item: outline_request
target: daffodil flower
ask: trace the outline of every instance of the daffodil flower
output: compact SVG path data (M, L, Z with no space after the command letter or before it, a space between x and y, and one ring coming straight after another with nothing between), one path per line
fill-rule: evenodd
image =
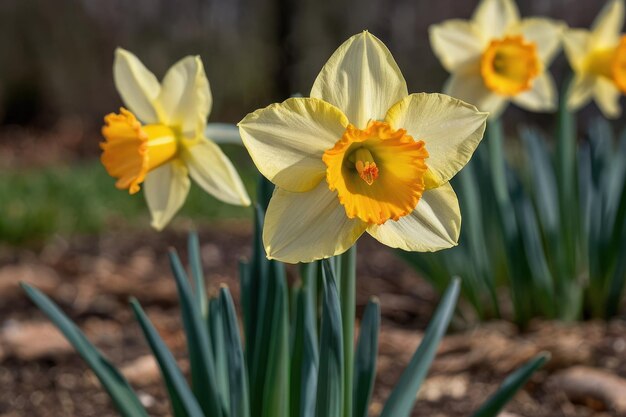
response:
M117 180L115 187L128 190L130 194L138 193L143 182L145 196L152 218L152 226L159 230L165 227L184 203L190 187L190 177L208 193L227 203L249 206L250 200L240 178L231 163L216 144L204 136L206 121L212 105L212 96L200 57L185 57L169 69L161 84L133 53L118 48L115 53L114 72L114 82L126 106L117 114L113 113L106 116L102 133L106 140L101 143L102 153L101 160L108 173Z
M483 136L487 114L466 103L441 94L408 94L406 83L390 52L382 42L367 31L350 38L332 55L319 74L308 98L292 98L248 114L239 124L243 142L260 172L277 186L266 212L263 239L268 257L291 263L311 261L343 253L366 231L383 244L411 251L433 251L454 246L458 240L461 219L457 197L448 181L466 164Z
M610 0L596 18L592 26L591 31L582 29L568 29L564 35L564 49L569 62L575 74L569 93L567 105L570 110L575 110L585 105L593 98L602 112L606 117L615 118L622 114L619 102L620 95L626 93L626 35L620 34L624 21L624 0Z
M444 88L444 92L473 104L482 111L489 111L491 118L498 117L510 101L523 108L538 112L548 112L556 110L557 96L554 81L547 69L560 47L561 34L565 26L561 23L543 18L520 19L518 9L513 0L482 0L470 21L456 19L433 25L429 29L431 46L444 67L451 75Z

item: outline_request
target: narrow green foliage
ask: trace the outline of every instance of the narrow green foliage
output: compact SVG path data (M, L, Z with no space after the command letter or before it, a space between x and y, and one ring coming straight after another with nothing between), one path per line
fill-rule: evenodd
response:
M316 324L313 315L314 308L308 295L309 288L296 288L295 302L294 329L292 333L291 348L290 400L290 417L313 417L315 413L317 378L319 359L317 340Z
M317 340L318 320L318 294L322 279L321 278L321 261L316 261L316 262L301 264L300 269L300 273L308 300L308 304L311 308L311 312L314 324L314 329L313 329L315 337Z
M355 248L336 258L301 266L301 285L291 289L291 307L284 264L267 259L262 242L264 205L257 205L256 210L254 243L251 261L239 263L245 346L243 345L233 301L227 288L221 287L218 298L207 299L197 237L193 233L189 239L189 261L195 292L175 251L170 251L169 257L180 300L182 320L187 341L193 391L188 385L174 358L136 300L132 300L131 306L160 368L171 403L173 417L366 417L371 400L376 371L380 322L380 307L377 301L370 301L365 310L355 351L354 338L356 265ZM382 417L407 417L413 407L417 393L453 314L460 287L459 280L452 280L420 345L384 407ZM84 338L78 329L45 296L25 285L27 293L62 330L96 373L124 417L148 417L126 381ZM523 384L509 381L493 404L502 404ZM272 188L262 182L259 187L265 187L265 197L269 198ZM447 281L446 268L440 268L442 284ZM463 256L456 256L456 267L460 267ZM321 319L318 330L318 310L321 306Z
M116 368L90 343L82 332L77 327L49 298L38 290L22 282L22 287L31 300L58 328L90 367L108 393L116 408L122 417L148 417L148 415L128 382Z
M269 204L269 202L273 194L274 190L274 185L268 180L262 176L258 176L257 193L257 203L261 210L265 213Z
M230 400L229 385L228 352L229 346L226 345L225 326L222 307L220 298L212 298L209 302L208 330L215 371L215 384L219 391L220 404L225 411L231 408Z
M246 338L246 355L248 370L250 407L256 415L263 417L280 417L287 416L289 412L289 400L288 396L290 371L289 354L289 319L288 292L283 264L267 259L262 240L264 213L273 191L273 185L261 176L258 187L259 202L255 211L255 233L252 257L248 265L241 268L242 298L244 309L244 327Z
M187 384L184 377L173 356L146 315L136 299L131 299L131 306L140 325L147 341L151 349L157 360L171 400L173 413L174 417L206 417L201 408L197 399ZM221 414L208 414L209 417L218 416Z
M578 247L579 214L577 178L576 172L577 156L577 143L576 122L574 116L567 108L567 99L570 93L572 79L568 76L561 89L557 122L555 162L555 169L557 176L560 220L559 237L559 249L556 259L561 274L567 277L559 303L572 309L563 311L561 317L569 321L580 315L581 299L581 291L578 285L574 282L579 266L577 255Z
M230 394L230 410L229 417L250 417L250 411L248 393L248 381L243 351L236 314L232 298L228 289L224 287L220 289L219 297L222 317L224 322L224 333L227 357L228 377L228 390Z
M343 398L344 383L343 372L344 368L343 345L343 338L341 326L341 309L339 297L333 270L330 261L323 260L323 286L324 284L322 318L320 340L320 354L316 406L316 417L341 416L343 409Z
M549 317L554 317L555 313L554 308L554 299L553 278L548 266L544 251L539 229L533 208L530 202L523 193L520 184L514 181L512 196L516 216L519 223L520 238L524 253L519 255L524 257L527 266L531 273L529 275L533 281L533 285L537 294L538 300L532 300L532 302L538 301L541 308L545 309L544 313Z
M136 300L131 301L132 308L158 364L171 401L173 417L249 417L253 416L304 417L339 415L344 409L345 364L341 300L330 260L321 261L322 301L321 332L318 340L312 299L307 293L309 286L295 288L291 340L289 340L286 280L282 263L268 261L267 281L258 283L262 293L258 312L265 320L255 320L258 340L246 342L249 355L257 358L257 369L253 371L246 362L234 305L228 289L221 288L218 297L208 301L209 311L207 327L203 327L199 307L200 300L193 296L183 268L173 250L170 254L171 266L177 281L187 339L190 355L199 355L200 345L214 363L214 377L203 392L195 392L190 389L174 358ZM404 417L410 414L418 390L425 377L453 313L460 286L459 281L455 279L446 292L420 345L384 407L382 416ZM24 284L26 292L62 330L96 373L124 417L148 417L124 379L84 338L78 329L43 295ZM351 393L353 404L351 417L366 417L375 379L380 321L380 307L377 301L369 301L364 313L354 356ZM482 410L495 410L507 401L536 367L530 365L509 378L500 390ZM206 413L201 410L206 397L214 398L218 407ZM203 366L203 355L192 361L192 381L194 369ZM258 393L259 409L253 404L252 394ZM342 271L352 261L335 265Z
M514 301L515 311L517 321L523 323L530 319L531 313L531 300L529 296L527 281L527 271L528 267L522 256L523 252L519 228L507 180L509 175L503 149L504 134L500 120L488 121L485 141L486 139L489 151L490 176L492 183L497 211L496 218L499 222L500 237L504 243L507 271L510 277L511 295Z
M204 412L208 416L220 416L223 406L217 393L216 374L213 351L205 323L192 292L187 276L178 256L174 250L170 250L168 254L171 266L181 301L181 312L183 324L188 342L187 346L190 360L192 385L194 393L197 397Z
M464 217L463 228L464 232L462 247L451 249L462 253L471 260L470 264L465 263L466 274L462 285L464 290L480 317L487 317L490 313L499 316L499 307L495 292L495 277L489 261L489 255L484 249L487 245L482 214L483 207L480 196L479 186L476 176L474 163L470 162L459 175L455 184L458 188L461 196L460 203ZM446 277L453 276L457 271L447 270ZM443 253L437 253L440 258ZM446 287L440 287L441 291ZM490 306L485 308L488 302ZM484 296L488 293L489 297Z
M546 139L541 132L536 129L525 127L520 130L520 136L523 141L527 151L528 163L531 166L530 173L532 184L534 202L542 215L539 220L546 235L552 246L558 237L558 231L560 218L559 209L559 202L556 176L546 144Z
M592 121L585 141L577 146L574 116L562 105L559 116L555 150L551 151L545 135L535 128L521 128L520 132L527 163L514 169L508 166L504 156L502 127L498 121L489 121L484 141L471 162L454 180L454 185L459 194L462 216L464 220L458 247L435 254L400 254L441 290L451 275L464 276L463 294L475 309L479 318L488 318L500 311L495 293L498 285L507 285L518 325L525 326L534 317L539 316L569 321L586 317L608 317L617 314L626 284L626 167L626 129L617 142L610 125L604 118Z
M535 371L545 364L549 359L549 354L545 353L540 353L519 368L506 378L498 389L471 417L497 417L503 408L513 397L518 390L525 385L525 384Z
M242 303L243 307L245 338L248 344L252 346L257 337L257 322L260 309L261 293L261 285L267 281L267 277L269 262L266 257L262 239L262 235L264 216L264 211L258 204L255 208L253 248L250 263L240 263L240 279ZM246 357L249 368L254 369L256 365L255 358L253 354L254 349L246 349ZM255 403L254 399L251 399L253 406Z
M581 208L582 218L581 222L584 239L581 246L586 250L588 262L589 286L588 296L591 313L595 316L605 317L617 313L626 278L623 256L625 250L624 229L626 210L626 159L626 130L621 136L619 145L615 148L613 135L608 122L597 119L590 129L588 145L582 147L579 153L579 162L582 168L579 175Z
M352 417L353 402L353 375L354 361L353 357L354 347L353 341L354 337L355 305L356 277L356 244L346 252L338 257L340 261L339 277L341 314L342 316L344 369L343 370L344 381L343 417Z
M424 335L423 339L407 367L402 374L398 383L391 393L381 413L381 417L406 417L410 416L419 389L435 356L440 340L444 335L452 318L460 290L460 280L456 277L446 291Z
M208 305L206 288L202 266L198 236L196 232L190 232L188 239L188 261L191 268L195 291L196 303L205 321L208 316Z
M262 387L263 417L287 417L289 413L289 398L287 394L289 390L290 363L289 358L289 330L288 299L284 265L274 261L270 261L267 287L268 295L264 304L265 310L261 316L270 323L263 323L263 332L257 341L261 341L261 351L268 353L264 356L258 356L259 363L265 358L265 362L258 376L257 382L261 380L260 376L264 376L260 388Z
M353 417L367 417L375 380L378 349L378 339L380 324L380 305L377 299L372 299L367 304L361 324L355 355L354 373L353 408Z

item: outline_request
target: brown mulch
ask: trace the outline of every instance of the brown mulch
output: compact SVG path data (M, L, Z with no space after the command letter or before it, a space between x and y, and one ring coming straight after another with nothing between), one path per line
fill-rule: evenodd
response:
M56 239L39 248L21 249L0 248L0 417L117 416L106 394L83 362L56 332L44 317L24 296L16 283L19 279L31 283L50 295L87 335L128 377L152 417L170 416L169 405L155 365L127 304L129 296L138 298L166 342L186 369L184 336L181 329L175 285L170 275L165 253L170 246L176 247L185 256L186 236L184 232L146 232L129 235L117 232L98 237ZM462 328L458 325L444 340L428 377L419 394L413 416L468 416L500 383L508 373L540 351L549 351L553 357L546 367L534 375L530 382L506 408L508 416L557 417L610 416L626 415L623 405L626 370L626 320L616 318L610 322L588 322L573 324L537 321L522 333L511 323L496 321ZM379 296L383 315L378 378L371 412L376 415L418 344L438 299L436 292L386 248L368 239L362 239L359 245L357 301L359 316L370 295ZM237 262L250 253L250 229L248 224L224 223L200 233L202 258L210 292L214 294L222 283L226 283L238 299ZM607 394L602 384L607 384L616 392Z

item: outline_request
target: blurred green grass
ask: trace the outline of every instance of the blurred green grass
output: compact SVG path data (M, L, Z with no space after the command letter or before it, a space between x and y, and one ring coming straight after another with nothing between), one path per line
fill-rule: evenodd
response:
M97 234L111 228L136 230L149 228L149 213L142 193L130 196L127 191L119 190L114 187L115 180L110 177L97 159L93 159L60 166L53 166L42 168L27 168L3 170L0 182L0 244L21 245L40 242L54 235L69 236L77 234ZM221 219L239 219L251 218L252 208L228 205L217 200L193 184L186 202L174 220L174 224L188 219L196 225L206 224ZM241 176L253 200L255 184L258 174L248 155L242 147L234 145L223 145L223 150L230 157Z

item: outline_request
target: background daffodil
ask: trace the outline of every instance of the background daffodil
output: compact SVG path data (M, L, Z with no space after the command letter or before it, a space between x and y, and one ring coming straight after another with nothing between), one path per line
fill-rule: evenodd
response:
M113 113L106 116L102 133L106 140L101 145L103 151L101 160L109 174L117 179L116 187L129 190L131 194L138 192L143 182L145 196L152 218L152 226L159 230L163 229L184 203L190 187L189 176L208 193L227 203L249 206L250 200L239 176L231 163L216 144L204 136L206 121L212 105L212 96L200 57L187 56L170 68L160 84L152 73L131 52L118 48L115 53L114 72L114 82L126 106L117 114Z
M277 186L266 213L263 239L268 257L287 262L306 262L339 254L350 248L364 231L386 245L413 251L432 251L453 246L458 242L461 218L457 198L448 181L467 163L483 135L487 114L463 102L441 94L408 94L406 83L392 55L383 43L367 31L349 38L329 59L316 79L309 98L293 98L247 115L239 124L243 141L258 169Z
M482 111L489 111L491 118L498 117L510 101L523 108L538 112L547 112L556 110L557 96L554 81L547 69L560 47L561 34L565 26L561 23L543 18L520 19L518 9L513 0L481 0L471 20L452 19L429 27L431 46L444 67L451 75L444 88L444 92L473 104Z
M626 36L620 33L624 22L624 0L609 0L593 23L590 31L582 29L568 29L564 35L564 47L566 55L575 74L569 93L567 105L570 110L575 110L585 105L593 98L605 116L611 118L617 118L621 113L619 102L620 95L626 92Z

